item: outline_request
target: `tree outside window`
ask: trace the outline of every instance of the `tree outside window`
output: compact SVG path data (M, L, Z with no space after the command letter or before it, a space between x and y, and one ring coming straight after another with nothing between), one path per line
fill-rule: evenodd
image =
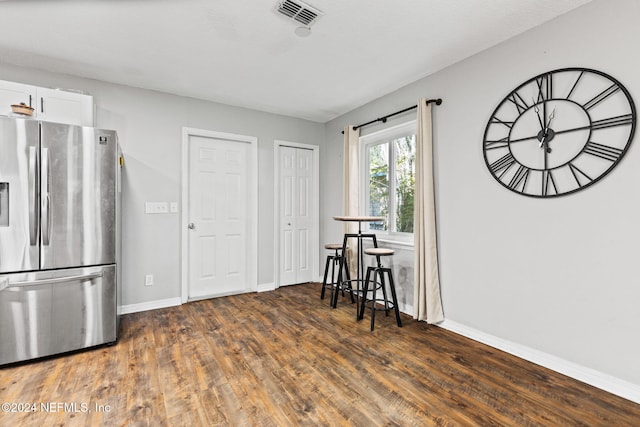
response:
M413 233L414 190L415 186L415 134L410 134L384 142L368 145L365 151L368 164L368 190L367 211L369 215L386 217L389 219L384 223L371 223L369 228L373 230L381 230L399 233Z

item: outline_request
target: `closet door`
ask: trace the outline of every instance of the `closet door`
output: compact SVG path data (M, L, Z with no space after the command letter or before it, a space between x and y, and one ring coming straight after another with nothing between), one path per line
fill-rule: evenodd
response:
M313 150L284 146L279 146L279 176L280 248L280 286L309 282L313 280L312 272L313 237L316 231L313 211L313 185L314 173Z

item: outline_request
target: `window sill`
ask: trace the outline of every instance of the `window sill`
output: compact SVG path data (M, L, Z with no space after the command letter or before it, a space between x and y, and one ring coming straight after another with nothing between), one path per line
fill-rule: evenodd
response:
M400 240L396 240L391 238L385 237L377 237L377 241L380 243L385 243L394 245L407 247L412 248L414 247L414 243Z

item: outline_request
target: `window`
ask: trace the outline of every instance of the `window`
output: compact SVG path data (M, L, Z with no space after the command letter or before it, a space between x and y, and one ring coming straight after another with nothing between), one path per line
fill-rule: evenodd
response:
M384 216L389 219L384 223L369 223L369 229L384 232L401 240L403 236L408 238L413 232L413 216L415 177L415 152L416 146L415 125L414 121L376 133L361 137L363 166L362 186L363 204L367 215Z

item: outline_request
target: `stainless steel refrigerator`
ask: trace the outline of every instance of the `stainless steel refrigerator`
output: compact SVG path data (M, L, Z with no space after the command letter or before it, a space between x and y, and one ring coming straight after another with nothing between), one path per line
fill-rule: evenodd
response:
M121 157L115 131L22 119L0 117L0 365L33 359L117 341L119 296L120 162Z

